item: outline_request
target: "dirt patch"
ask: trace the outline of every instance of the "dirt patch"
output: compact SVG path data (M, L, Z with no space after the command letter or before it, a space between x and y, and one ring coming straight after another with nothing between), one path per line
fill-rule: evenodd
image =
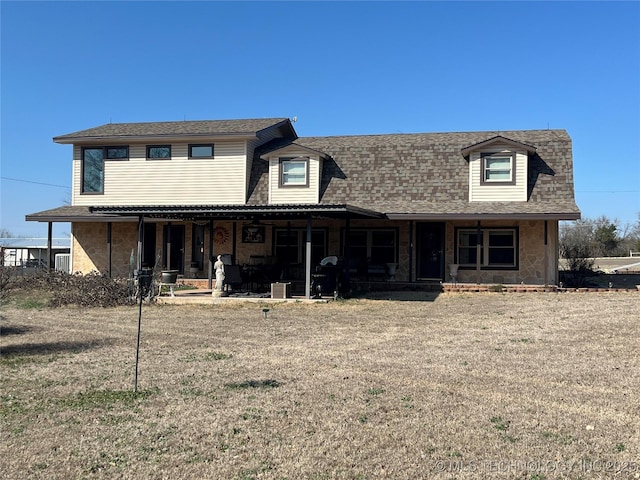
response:
M266 319L260 304L143 306L139 393L132 393L138 313L136 306L101 309L4 309L3 313L0 363L0 469L6 478L274 478L592 478L601 475L631 478L640 471L640 426L638 407L640 359L636 353L640 329L637 293L607 293L587 295L497 294L444 294L419 301L353 300L319 304L270 304Z

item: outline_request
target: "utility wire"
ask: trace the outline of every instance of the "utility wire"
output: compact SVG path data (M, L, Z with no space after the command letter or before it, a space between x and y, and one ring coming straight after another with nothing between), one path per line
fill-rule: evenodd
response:
M48 183L32 181L26 180L0 176L0 179L20 182L34 184L49 186L57 187L62 188L69 189L72 187L61 185Z

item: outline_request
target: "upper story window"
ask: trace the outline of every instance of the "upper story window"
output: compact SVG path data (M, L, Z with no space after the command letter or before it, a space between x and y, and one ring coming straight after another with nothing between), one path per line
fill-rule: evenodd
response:
M309 168L309 157L284 157L280 159L280 178L279 185L284 187L289 186L309 186L309 180L308 176Z
M105 147L86 147L82 149L81 193L103 193L104 185L104 160L127 160L129 157L129 146L107 146Z
M171 159L171 145L147 145L147 159Z
M493 184L497 183L508 184L515 184L515 154L510 152L500 152L498 153L483 153L481 156L482 163L481 170L482 171L481 184Z
M214 157L214 144L189 144L189 158L209 158L209 159Z

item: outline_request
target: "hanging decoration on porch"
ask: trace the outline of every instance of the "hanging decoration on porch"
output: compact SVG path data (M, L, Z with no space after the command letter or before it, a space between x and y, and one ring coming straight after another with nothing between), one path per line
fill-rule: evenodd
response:
M223 245L229 240L230 234L227 228L223 226L218 226L214 228L213 235L214 243L219 245Z

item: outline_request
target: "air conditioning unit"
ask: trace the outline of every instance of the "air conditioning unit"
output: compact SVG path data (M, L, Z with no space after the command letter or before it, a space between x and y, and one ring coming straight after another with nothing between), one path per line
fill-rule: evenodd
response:
M70 254L56 254L55 257L55 263L54 263L56 271L61 271L66 273L70 273L70 265L71 263L70 258Z

